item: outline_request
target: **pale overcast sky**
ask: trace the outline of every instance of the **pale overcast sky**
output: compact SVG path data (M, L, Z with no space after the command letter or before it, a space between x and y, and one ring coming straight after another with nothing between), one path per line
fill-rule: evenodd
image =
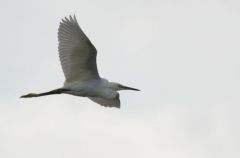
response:
M0 70L1 74L0 125L0 158L7 158L161 158L240 158L240 153L240 9L240 1L208 0L197 1L193 0L121 0L117 1L109 0L41 0L37 1L25 0L0 0L0 16L1 22L0 37L1 47ZM30 92L38 92L47 91L62 86L64 78L58 57L57 46L57 30L61 18L75 13L79 23L98 51L98 68L101 76L110 80L141 89L141 92L127 91L121 92L121 109L102 107L87 99L68 95L60 95L29 99L19 99L20 95Z

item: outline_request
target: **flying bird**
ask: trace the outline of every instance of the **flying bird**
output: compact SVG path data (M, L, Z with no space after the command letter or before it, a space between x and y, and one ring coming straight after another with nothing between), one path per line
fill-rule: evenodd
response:
M103 106L108 107L115 107L120 108L120 102L119 95L118 91L123 90L130 90L139 91L138 89L129 87L115 82L110 82L106 79L100 77L98 71L96 62L97 50L82 30L79 25L75 16L75 14L72 18L71 14L68 18L66 17L61 20L60 25L58 31L58 41L59 43L58 48L62 69L64 73L65 79L64 85L60 88L48 92L40 93L30 93L26 95L21 96L21 98L26 98L37 97L56 94L68 94L78 96L87 97L91 100Z

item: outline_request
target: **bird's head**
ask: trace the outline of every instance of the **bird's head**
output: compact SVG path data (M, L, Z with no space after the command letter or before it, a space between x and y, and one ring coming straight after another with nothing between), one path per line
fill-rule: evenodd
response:
M116 82L111 82L112 86L116 91L124 90L128 90L141 91L138 89L134 88L122 85L123 84L115 83Z

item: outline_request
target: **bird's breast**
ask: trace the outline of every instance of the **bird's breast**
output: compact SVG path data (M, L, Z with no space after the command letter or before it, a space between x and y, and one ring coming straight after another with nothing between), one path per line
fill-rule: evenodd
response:
M68 83L64 85L64 88L71 90L65 93L78 96L91 97L98 97L102 98L109 99L115 98L118 94L117 92L113 90L108 87L106 81L96 80L89 80L91 81L81 82L76 82Z
M99 83L95 80L89 80L91 81L77 82L65 83L63 88L70 90L65 93L73 95L78 96L90 96L94 97L99 95Z

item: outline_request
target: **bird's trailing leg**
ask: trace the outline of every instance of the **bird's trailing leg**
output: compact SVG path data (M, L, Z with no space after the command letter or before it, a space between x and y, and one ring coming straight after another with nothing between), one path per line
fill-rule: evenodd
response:
M47 92L41 93L35 94L37 93L30 93L26 95L21 96L20 98L25 98L38 97L43 96L56 94L60 94L64 92L68 91L68 89L64 89L60 88L58 89L57 89Z

